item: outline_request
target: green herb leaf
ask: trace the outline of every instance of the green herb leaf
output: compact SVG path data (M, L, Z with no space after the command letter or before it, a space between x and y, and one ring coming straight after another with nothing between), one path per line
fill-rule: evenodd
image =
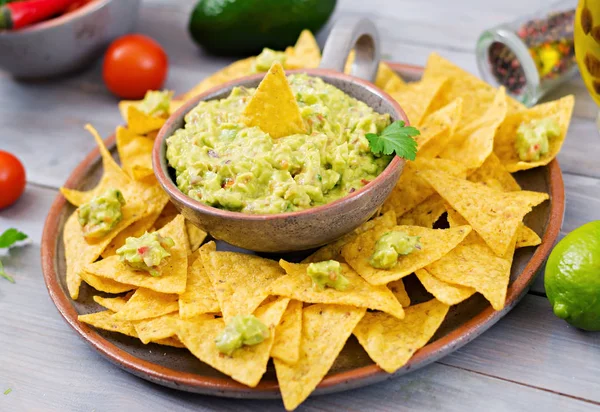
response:
M4 395L7 395L13 391L11 390L13 389L9 388L4 391Z
M0 260L0 277L4 278L5 279L14 284L15 282L14 278L5 272L4 269L2 262Z
M12 246L17 242L27 239L28 236L14 228L10 228L0 235L0 248L8 248Z
M365 136L369 142L370 150L375 154L381 154L390 155L394 153L400 157L409 160L415 160L417 151L417 142L412 138L420 134L419 130L411 126L405 126L405 121L396 121L386 127L380 135L369 133Z

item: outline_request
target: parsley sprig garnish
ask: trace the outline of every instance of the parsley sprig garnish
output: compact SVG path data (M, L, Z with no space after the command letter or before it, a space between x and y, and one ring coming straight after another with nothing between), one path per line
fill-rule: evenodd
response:
M14 228L10 228L0 235L0 248L9 248L13 246L18 242L25 240L28 236L22 232ZM15 283L14 278L5 272L2 262L0 260L0 277L4 278L10 282Z
M411 126L405 126L405 121L395 121L384 129L380 135L369 133L365 135L368 141L372 153L390 155L394 153L400 157L409 160L415 160L417 152L417 143L413 137L420 134L419 130Z

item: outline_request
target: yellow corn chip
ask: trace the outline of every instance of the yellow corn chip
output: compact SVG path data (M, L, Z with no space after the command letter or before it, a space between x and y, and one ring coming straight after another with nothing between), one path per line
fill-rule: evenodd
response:
M106 258L116 254L116 250L125 244L127 237L139 237L152 228L160 213L161 212L154 212L140 219L124 229L116 236L104 250L101 257Z
M143 136L137 135L126 128L119 126L116 130L116 139L118 152L123 168L131 178L138 180L142 179L153 174L152 161L151 157L154 141Z
M464 178L466 177L467 169L461 164L454 161L442 159L436 159L418 158L413 162L407 162L401 175L395 187L383 206L384 211L394 210L398 220L405 213L415 207L435 193L435 191L424 179L420 177L419 172L426 170L442 170L452 175Z
M421 249L400 257L396 266L389 270L374 268L369 264L369 260L374 251L376 241L384 234L390 231L386 228L372 230L362 234L342 248L342 255L351 267L368 282L375 285L383 285L402 278L427 265L439 259L459 244L471 232L471 227L465 226L448 229L432 229L414 226L397 226L391 230L404 232L410 236L420 236Z
M281 298L261 306L255 311L255 316L263 322L270 330L270 336L262 342L256 345L242 347L238 349L230 356L223 355L216 347L215 340L225 327L225 322L221 318L209 320L179 320L177 333L179 338L183 343L197 358L237 381L251 387L256 386L265 372L274 340L275 329L287 307L289 299Z
M179 348L185 348L185 347L181 341L175 336L173 336L168 338L162 339L154 340L150 343L155 343L159 345L169 346Z
M84 271L81 271L80 274L81 279L89 285L98 291L113 294L117 294L130 291L136 289L136 286L124 284L115 281L111 279L102 278L88 273Z
M155 341L175 336L177 332L177 321L179 317L178 313L171 313L161 316L132 322L138 336L141 341L145 344ZM206 318L211 320L212 316Z
M214 288L223 317L227 322L232 316L251 314L268 296L267 286L272 282L285 274L277 262L256 256L232 252L211 252L201 255L204 266Z
M388 289L392 292L402 306L406 307L410 306L410 298L406 290L402 279L395 281L393 281L387 284Z
M363 279L349 266L343 263L341 265L343 276L347 278L349 282L348 288L343 291L339 291L334 288L327 288L320 290L313 287L312 280L306 273L309 264L295 264L280 260L280 264L288 274L272 282L267 289L270 294L283 296L309 303L319 303L347 305L382 311L403 319L404 313L402 306L394 295L385 285L375 286L368 283Z
M441 280L432 275L426 269L420 269L415 272L418 278L427 291L433 295L439 301L450 306L455 305L465 300L473 295L477 291L473 288L449 283Z
M424 117L431 113L430 108L431 104L443 90L448 79L445 77L440 77L436 78L431 77L415 82L406 84L399 90L391 93L391 95L401 106L408 118L410 124L418 126Z
M259 85L254 94L246 106L243 113L243 121L249 127L258 127L273 138L277 138L300 133L305 133L306 129L297 103L295 97L285 76L283 68L279 62L275 62Z
M449 81L444 89L444 93L439 96L433 103L431 109L433 111L437 110L459 97L463 97L463 107L461 124L465 125L470 123L481 117L486 111L488 107L493 101L497 92L493 87L475 76L467 72L435 53L431 53L427 62L423 78L426 79L432 77L448 77ZM512 98L508 97L508 102L509 112L512 112L525 109L523 105Z
M574 105L574 97L571 94L558 100L538 105L532 108L514 113L506 118L500 127L497 133L493 150L509 172L515 172L521 170L525 170L548 164L551 160L555 158L559 152L566 137ZM538 120L546 118L554 118L560 127L561 131L560 136L549 139L549 152L538 161L525 162L519 159L515 146L515 141L518 127L523 123L528 123L534 120Z
M179 312L182 319L189 319L205 313L216 313L220 312L220 307L211 281L205 270L203 260L200 256L193 262L188 271L188 278L185 292L179 296ZM200 248L200 254L216 251L216 246L214 242L209 242Z
M316 68L320 65L321 55L320 49L312 33L308 30L303 30L300 35L294 47L288 47L285 52L286 56L285 65L286 69L312 68Z
M442 323L450 307L434 298L427 302L412 306L406 309L406 316L403 321L383 313L367 313L352 332L373 361L386 372L393 373L405 365L416 351L427 344Z
M537 234L537 233L522 223L520 224L517 234L516 248L519 248L531 246L538 246L541 242L541 238Z
M502 86L498 91L494 99L482 117L477 119L471 123L456 131L451 141L441 153L440 157L461 162L469 169L479 168L493 151L494 147L494 137L498 129L506 117L507 111L507 103L505 90Z
M302 334L299 359L295 364L289 364L275 358L274 363L281 393L286 410L293 410L305 400L327 373L335 361L353 330L365 313L365 309L336 305L315 304L303 309L302 318Z
M182 293L186 290L187 270L188 243L183 216L179 215L171 222L157 232L164 237L170 237L176 243L169 250L171 256L165 258L165 263L161 266L161 276L152 276L148 272L135 270L122 261L115 255L88 265L84 268L85 272L97 276L114 280L119 282L153 290L162 293Z
M295 300L291 300L278 325L275 330L275 334L273 346L271 350L271 357L276 358L287 363L293 364L298 361L300 347L302 327L302 302Z
M103 307L114 312L120 311L127 302L129 298L124 296L120 297L107 298L96 295L93 298L94 301Z
M445 212L446 208L444 201L436 192L418 205L402 215L398 220L398 225L419 226L433 228L434 225Z
M435 189L460 215L464 217L473 228L497 255L503 257L510 248L509 246L524 216L531 211L533 207L548 199L548 194L528 191L510 192L501 192L470 181L459 179L443 172L428 170L420 173Z
M419 158L436 158L450 142L454 136L457 127L460 121L462 113L462 98L457 98L448 104L425 118L419 128L421 134L415 137L418 144L418 154Z
M130 131L137 135L145 135L149 133L160 129L166 121L166 118L149 115L143 112L131 104L127 109L127 124Z
M114 312L107 310L105 311L78 316L78 321L88 324L97 328L114 332L118 332L125 335L138 338L132 322L116 320L113 316Z
M396 226L396 216L394 210L390 210L380 216L372 219L364 223L352 232L333 242L322 247L302 261L302 263L311 263L329 260L336 260L342 262L341 249L344 245L360 234L365 232L375 227L386 227L390 228Z
M514 178L506 169L495 154L491 153L482 165L468 176L468 180L474 182L481 183L491 188L503 191L518 191L522 189Z
M159 216L155 221L154 226L159 229L161 228L173 220L179 213L173 203L167 202L162 209Z
M397 74L393 73L392 77L386 82L384 86L379 86L384 88L382 89L389 94L395 93L401 90L406 84ZM380 65L380 70L381 72L381 67L385 67L389 68L383 61Z
M186 93L181 100L184 102L212 88L245 76L253 73L254 63L257 57L249 57L245 59L237 61L218 71L203 80Z
M374 84L378 87L389 93L397 90L406 84L394 70L389 65L380 61ZM353 49L349 55L344 68L344 74L351 74L352 68L355 58L355 52Z
M123 308L114 315L115 320L126 320L133 321L154 318L178 311L179 307L178 300L179 296L176 294L168 294L157 292L143 288L138 288Z
M185 225L188 237L190 249L191 253L195 252L200 246L207 236L207 233L202 230L196 226L190 221L186 220Z

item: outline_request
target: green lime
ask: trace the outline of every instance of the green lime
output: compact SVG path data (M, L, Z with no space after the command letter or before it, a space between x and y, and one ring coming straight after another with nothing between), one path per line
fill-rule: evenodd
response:
M571 232L556 245L549 257L545 271L545 289L555 315L578 328L591 331L600 331L600 221L593 221L582 226Z

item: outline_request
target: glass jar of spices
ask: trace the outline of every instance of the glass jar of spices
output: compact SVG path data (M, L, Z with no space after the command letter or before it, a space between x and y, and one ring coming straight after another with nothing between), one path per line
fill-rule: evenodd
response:
M484 32L479 38L476 49L478 68L484 80L495 86L504 86L508 94L529 107L533 105L547 92L566 80L577 71L573 37L576 0L563 0L537 12L509 23L502 24Z

